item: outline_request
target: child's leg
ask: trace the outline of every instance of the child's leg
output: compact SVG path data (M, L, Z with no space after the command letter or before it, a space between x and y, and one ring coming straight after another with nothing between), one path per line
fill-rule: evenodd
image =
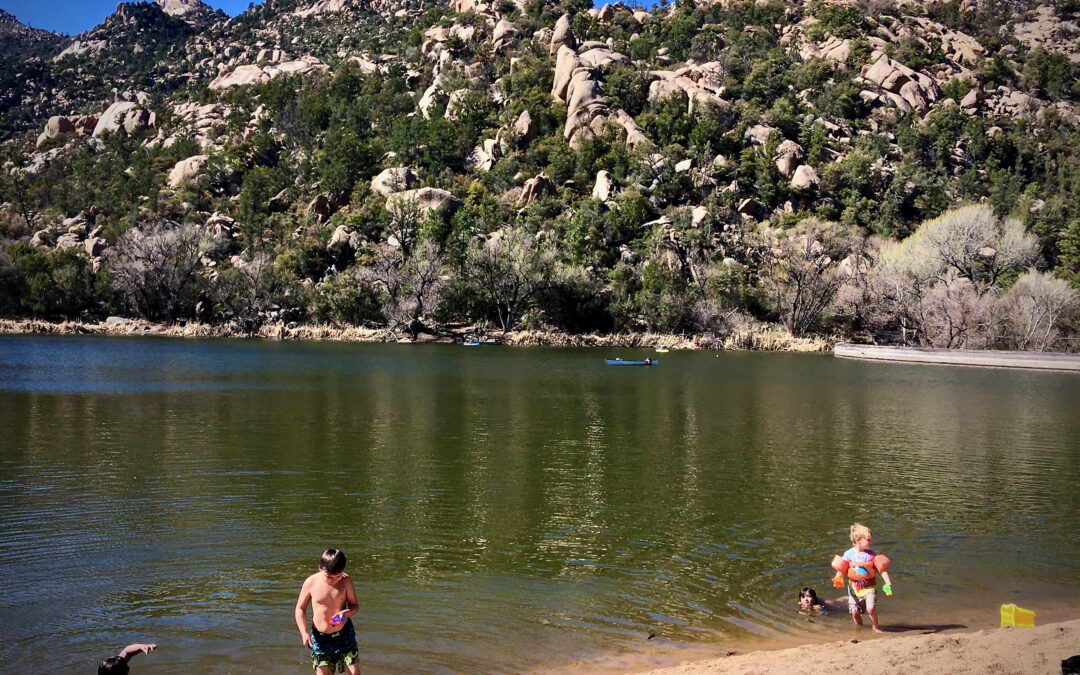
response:
M860 604L849 589L848 601L849 605L849 612L855 625L860 627L864 624L861 617Z
M346 672L350 675L360 675L360 670L358 664L353 664L347 665Z
M869 615L874 632L878 633L882 632L880 629L879 622L876 610L876 593L873 591L866 595L864 599L868 615Z
M333 667L327 666L317 666L315 672L319 675L333 675L334 671Z

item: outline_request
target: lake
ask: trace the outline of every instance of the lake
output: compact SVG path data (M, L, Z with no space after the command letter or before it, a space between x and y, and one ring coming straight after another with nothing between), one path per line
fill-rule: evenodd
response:
M893 558L894 597L879 601L882 624L898 632L994 627L1001 602L1036 609L1039 622L1076 617L1080 593L1080 380L1077 374L862 362L817 355L648 351L32 336L0 336L0 660L6 670L86 671L130 641L157 641L159 650L134 664L151 672L311 672L292 619L296 593L328 545L345 549L362 608L356 619L364 672L620 671L737 649L840 639L853 633L844 611L809 620L794 610L798 589L809 584L833 598L828 560L848 547L847 528L857 520L875 529L875 548ZM659 357L656 368L604 367L604 357Z

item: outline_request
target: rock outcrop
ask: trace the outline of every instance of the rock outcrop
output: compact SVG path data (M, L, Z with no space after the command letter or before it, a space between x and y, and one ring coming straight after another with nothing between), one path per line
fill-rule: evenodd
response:
M395 167L386 169L372 179L371 189L378 194L388 196L395 193L413 189L420 181L419 177L413 169L406 167Z
M934 79L927 74L918 72L880 53L874 61L862 68L861 75L863 79L880 87L891 101L904 112L913 112L921 116L928 112L931 104L940 97L940 90Z
M171 188L177 188L201 175L207 164L209 159L207 155L194 155L176 163L168 175L167 185Z
M553 182L547 175L542 173L528 180L523 187L517 202L518 208L523 208L545 196L552 196L556 194L556 187Z
M223 71L208 85L211 90L224 90L239 86L247 86L261 84L281 75L301 75L330 69L315 57L305 56L295 61L288 61L262 66L256 64L240 65L230 71Z
M122 130L128 134L134 134L155 125L156 116L136 102L130 101L119 101L109 106L98 119L92 133L95 138L107 133L117 133Z
M387 199L385 208L392 212L398 209L415 207L422 216L432 211L440 211L444 213L451 213L461 206L462 202L449 192L438 188L426 187L417 189L401 191L390 195Z

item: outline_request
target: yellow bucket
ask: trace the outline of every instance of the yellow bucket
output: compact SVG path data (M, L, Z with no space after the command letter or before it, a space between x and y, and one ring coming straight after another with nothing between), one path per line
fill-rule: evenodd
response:
M1035 612L1018 606L1014 604L1003 604L1000 609L1001 623L1001 627L1035 627Z

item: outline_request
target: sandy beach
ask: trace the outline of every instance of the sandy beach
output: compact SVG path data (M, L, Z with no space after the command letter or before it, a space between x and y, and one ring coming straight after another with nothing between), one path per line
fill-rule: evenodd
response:
M857 673L861 675L910 673L952 675L961 674L1061 674L1061 660L1080 654L1080 619L1023 629L987 629L969 633L941 633L906 636L885 635L777 650L741 653L685 663L678 666L649 671L649 675L701 675L715 673L750 675L781 673L788 675L823 675L835 673Z

